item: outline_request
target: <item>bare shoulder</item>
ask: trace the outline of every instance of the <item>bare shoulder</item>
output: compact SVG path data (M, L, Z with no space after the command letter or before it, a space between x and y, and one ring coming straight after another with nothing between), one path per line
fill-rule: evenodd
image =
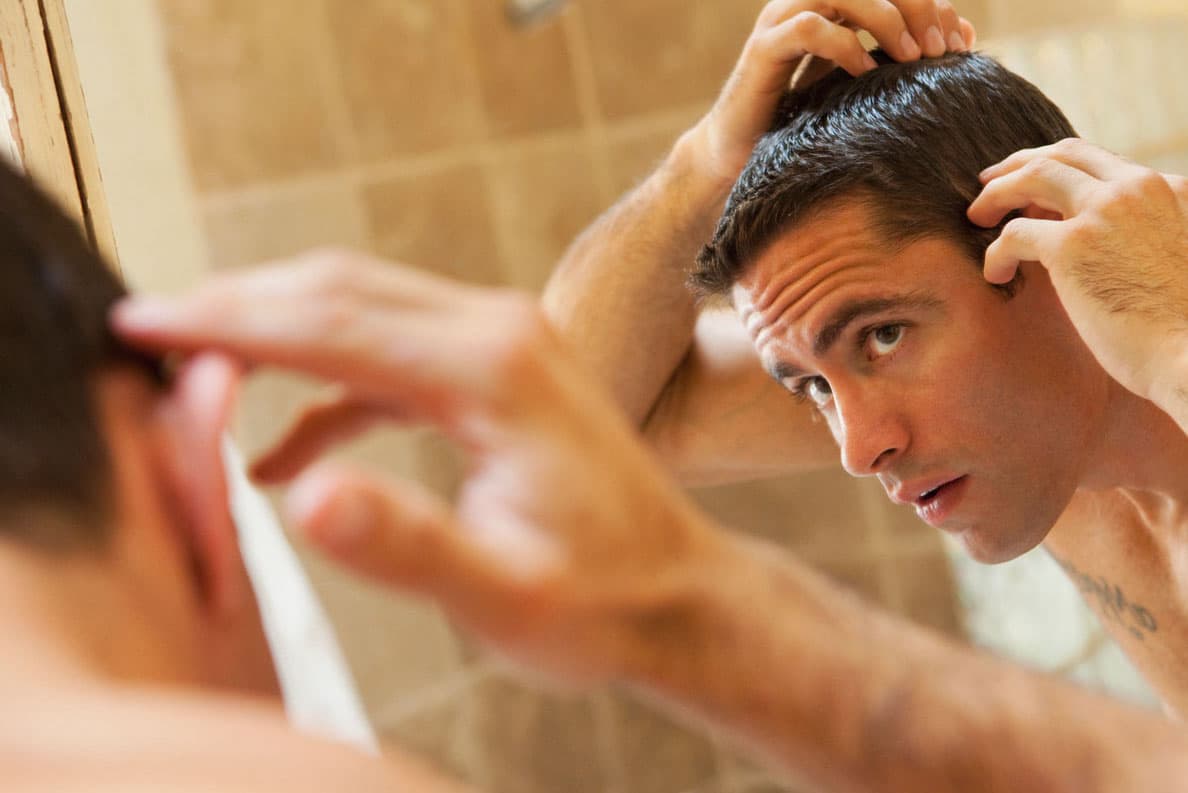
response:
M407 757L375 757L355 749L302 735L288 727L278 706L232 697L140 688L117 692L57 692L14 703L22 716L15 718L9 706L0 729L0 766L5 767L5 790L36 791L213 791L280 791L300 793L329 790L375 791L414 790L436 793L461 793L466 789L435 774L427 767Z
M694 344L661 395L645 425L645 433L662 458L685 484L706 485L803 472L838 464L838 450L826 426L810 405L798 402L765 372L741 323L731 310L710 310L699 316Z

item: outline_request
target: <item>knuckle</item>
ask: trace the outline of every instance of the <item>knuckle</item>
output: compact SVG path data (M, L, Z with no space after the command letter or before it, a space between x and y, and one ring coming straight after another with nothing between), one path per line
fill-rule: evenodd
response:
M1011 243L1016 242L1022 239L1026 225L1025 223L1021 222L1022 218L1015 218L1005 224L1000 235L999 239L1005 243Z
M800 11L793 16L788 22L789 28L793 33L803 36L812 36L818 34L823 28L826 23L825 18L815 12L809 11Z
M919 16L925 12L931 12L933 9L933 0L895 0L895 3L902 15L915 17Z
M1058 166L1055 160L1045 156L1039 156L1027 162L1019 171L1020 177L1026 180L1039 179L1043 179L1051 175Z
M936 10L942 19L955 21L958 16L955 6L950 0L936 0L935 5Z
M1056 153L1064 155L1071 155L1076 153L1082 149L1086 144L1081 139L1074 137L1066 137L1053 144L1052 149Z
M882 0L871 10L874 15L873 23L882 25L884 27L891 30L906 30L907 25L903 15L897 6L889 0Z
M1172 191L1171 186L1161 173L1153 169L1144 169L1141 173L1136 176L1134 182L1136 188L1144 196L1166 197L1171 195Z
M367 268L359 254L344 248L326 248L310 253L306 264L309 287L325 295L343 297L354 294Z
M761 10L757 19L757 27L767 27L777 24L786 7L786 0L770 0Z
M1099 237L1099 224L1090 216L1080 216L1061 224L1058 239L1060 247L1067 249L1074 249L1081 250L1095 245Z
M519 293L509 293L498 296L499 327L503 330L493 342L489 361L498 378L519 381L530 377L543 366L547 341L550 337L550 328L543 311L536 302L527 296Z

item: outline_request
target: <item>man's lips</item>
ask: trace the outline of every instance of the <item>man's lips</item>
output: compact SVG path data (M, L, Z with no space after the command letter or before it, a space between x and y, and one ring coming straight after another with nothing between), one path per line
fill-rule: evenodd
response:
M924 493L912 502L918 515L922 520L936 528L943 528L946 520L957 508L964 498L969 486L969 476L961 476L943 483Z
M889 493L892 500L898 503L922 506L929 500L934 497L941 488L963 478L963 475L947 474L924 479L915 480L902 484Z

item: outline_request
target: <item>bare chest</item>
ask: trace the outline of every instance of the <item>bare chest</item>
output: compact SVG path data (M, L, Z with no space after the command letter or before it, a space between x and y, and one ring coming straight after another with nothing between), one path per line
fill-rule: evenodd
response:
M1131 501L1115 495L1097 494L1075 500L1045 544L1103 625L1164 700L1183 713L1188 713L1188 545L1175 540L1187 536L1188 526L1179 515L1141 510Z

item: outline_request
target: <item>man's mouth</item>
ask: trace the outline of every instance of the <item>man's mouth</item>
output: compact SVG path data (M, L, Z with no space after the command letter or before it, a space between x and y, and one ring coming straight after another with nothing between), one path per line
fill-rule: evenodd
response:
M953 512L963 498L968 486L968 477L964 475L943 483L923 492L913 500L917 513L922 520L938 528L947 516Z

